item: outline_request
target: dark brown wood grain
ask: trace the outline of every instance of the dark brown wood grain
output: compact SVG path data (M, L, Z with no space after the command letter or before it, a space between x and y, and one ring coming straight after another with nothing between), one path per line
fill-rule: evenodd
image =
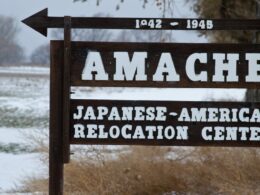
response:
M220 141L203 139L201 132L204 127L232 127L236 128L245 127L259 128L259 121L255 122L235 121L227 122L215 121L217 122L203 121L192 122L178 120L178 116L184 107L188 109L195 108L219 108L236 109L247 108L251 111L260 108L260 103L202 102L195 102L145 101L94 100L70 100L70 86L108 87L138 87L163 88L259 88L259 82L247 83L245 78L248 74L248 62L245 58L245 53L260 53L260 44L199 44L177 43L130 43L108 42L71 42L71 28L113 29L154 30L204 30L208 31L217 30L260 30L260 23L258 19L247 19L243 20L229 19L213 19L179 18L175 19L153 18L104 18L68 17L48 17L48 9L45 9L22 21L46 37L48 28L64 28L64 41L51 41L50 109L49 152L49 195L62 195L64 180L64 163L69 163L70 158L70 144L123 145L146 145L169 146L203 146L248 147L260 147L260 140L250 140L250 135L246 134L246 140L242 140L242 132L237 132L238 140L224 140ZM188 127L188 139L132 139L126 139L122 134L117 138L76 138L74 134L74 124L91 125L103 125L106 133L111 126L116 126L121 129L125 125L131 125L133 129L137 127L144 129L148 126L171 126L175 128L179 126ZM73 119L73 115L79 105L86 107L91 105L94 109L101 105L108 108L117 107L121 115L120 108L125 107L162 107L167 108L166 120L131 120L127 121L119 120L110 120L106 117L100 120L94 119ZM115 51L126 52L131 56L136 52L148 52L145 68L147 76L147 81L113 81L116 66L113 55ZM241 55L237 65L238 82L213 82L212 78L215 72L213 53L236 53ZM81 78L87 55L91 51L100 52L105 70L109 77L108 81L85 80ZM172 82L163 81L157 82L152 79L157 68L161 53L171 53L176 70L180 77L180 81ZM208 82L193 82L188 76L185 70L186 59L193 53L207 53L208 61L205 65L200 64L196 66L196 72L206 71L208 76ZM209 22L213 25L197 25L196 27L189 25L193 21L203 24ZM160 26L148 25L148 22L154 23L160 21ZM147 25L141 25L141 20L146 21ZM131 133L131 137L133 133L131 128Z
M201 137L201 132L204 127L219 127L217 126L226 127L259 127L259 122L242 122L238 120L238 122L222 122L218 121L214 122L189 122L177 121L183 108L191 109L192 108L222 108L235 109L248 108L251 112L255 109L260 109L260 103L249 103L227 102L188 102L156 101L129 101L107 100L71 100L71 109L70 138L70 144L82 144L113 145L149 145L172 146L209 146L232 147L260 147L260 140L254 141L246 140L248 141L237 140L227 141L229 140L219 141L213 141L215 140L207 141ZM115 125L121 128L123 125L133 125L133 130L136 126L140 126L144 129L148 126L161 126L165 127L170 125L175 127L180 126L187 126L189 129L189 140L169 140L165 139L161 140L151 139L124 139L122 136L117 139L107 138L109 139L89 138L74 138L74 124L81 124L85 126L90 124L97 125L104 125L106 133L110 127ZM147 121L149 120L139 121L134 120L126 121L121 120L119 121L109 121L107 116L100 120L88 120L78 119L80 120L73 119L73 113L77 113L77 106L83 106L86 108L89 106L93 107L96 115L97 115L97 107L104 106L110 109L113 107L117 107L121 115L123 113L119 110L123 107L137 107L141 106L146 108L151 107L167 107L166 121ZM179 115L175 116L170 115L171 112L175 112ZM238 137L242 135L239 132ZM84 133L88 133L86 129Z
M72 28L77 28L104 29L122 29L145 30L205 30L209 31L216 30L260 30L260 26L259 19L219 19L197 18L122 18L100 17L72 17ZM45 9L21 21L45 36L47 35L47 28L64 28L64 17L48 17L48 9ZM200 25L194 28L189 27L188 22L195 20L199 23L202 21L211 21L213 25L209 28L203 26L205 25ZM160 25L156 27L152 25L153 26L145 25L137 26L137 20L141 21L145 20L148 24L150 20L155 22L160 20ZM176 23L178 25L172 25L172 23Z
M210 20L212 19L193 18L178 18L174 19L158 18L94 18L76 17L72 17L72 28L86 28L109 29L131 29L136 30L136 19L144 20L142 19L149 20L154 19L154 20L158 19L162 20L162 28L159 29L155 28L143 27L138 30L144 29L147 30L203 30L199 28L191 29L187 29L187 20L199 20L197 21L205 20ZM243 20L235 19L213 19L214 28L206 30L259 30L260 28L259 19L247 19ZM57 20L53 19L49 20L53 27L56 27L60 25L54 25ZM172 22L177 22L180 24L174 27L169 24ZM60 22L56 23L59 24Z
M71 56L71 17L67 16L65 17L64 18L64 25L65 23L64 30L64 56L63 77L63 162L65 163L69 163L70 157L69 133L70 109L70 76Z
M63 115L62 114L62 110L63 104L62 106L63 86L62 84L63 80L62 64L59 62L63 62L63 49L61 49L61 45L56 42L51 42L51 59L50 94L50 125L49 140L50 138L49 145L49 195L63 195L63 160L62 139L62 135L63 135L62 131L63 127L62 120Z

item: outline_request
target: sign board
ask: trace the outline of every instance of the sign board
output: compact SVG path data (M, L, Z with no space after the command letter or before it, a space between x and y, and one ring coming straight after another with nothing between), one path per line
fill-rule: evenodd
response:
M260 82L260 45L244 44L199 44L155 43L111 43L89 42L72 42L71 57L71 85L73 86L126 87L144 87L191 88L257 88ZM61 41L59 47L63 47Z
M125 43L77 42L71 42L71 28L154 30L260 30L259 20L245 20L185 19L139 18L118 18L52 17L48 17L48 9L45 9L22 21L46 37L48 28L64 28L64 41L51 41L50 134L49 195L63 194L63 172L64 164L69 162L70 150L70 144L108 144L188 146L232 146L259 147L260 139L260 123L259 103L197 102L158 102L152 101L70 100L70 86L123 87L191 88L259 88L260 76L260 44L213 44Z
M260 129L259 125L260 119L260 103L204 102L178 102L156 101L124 101L102 100L71 100L71 105L70 144L98 144L121 145L156 145L179 146L241 146L247 147L260 145Z

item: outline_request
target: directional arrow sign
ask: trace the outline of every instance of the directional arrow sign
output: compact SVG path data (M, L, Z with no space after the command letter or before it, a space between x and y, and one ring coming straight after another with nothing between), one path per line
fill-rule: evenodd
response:
M124 29L147 30L260 30L260 20L252 19L248 20L226 19L187 19L174 19L166 18L168 19L156 18L116 18L100 17L96 18L90 17L71 17L72 28L81 28L104 29ZM47 28L64 28L64 17L48 17L48 9L45 9L37 13L22 21L24 23L40 33L45 36L47 36Z

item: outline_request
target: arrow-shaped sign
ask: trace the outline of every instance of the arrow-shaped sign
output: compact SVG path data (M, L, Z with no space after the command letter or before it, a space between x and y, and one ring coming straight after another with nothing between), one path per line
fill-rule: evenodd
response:
M243 20L233 19L213 19L215 20L207 19L182 19L160 18L125 18L91 17L71 17L71 28L81 28L104 29L124 29L147 30L260 30L260 20L254 19ZM48 9L45 9L21 21L38 32L47 37L47 28L64 28L64 17L48 17Z

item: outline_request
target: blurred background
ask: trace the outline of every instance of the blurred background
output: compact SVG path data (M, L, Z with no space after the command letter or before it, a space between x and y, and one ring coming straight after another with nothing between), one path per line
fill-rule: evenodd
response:
M0 13L0 176L0 193L47 193L48 165L49 98L49 41L63 39L63 31L59 29L49 30L48 37L44 37L22 23L20 21L41 10L48 7L50 16L61 16L68 15L72 16L103 17L132 17L209 18L256 18L259 13L258 0L111 0L11 0L1 0ZM65 167L65 189L68 194L76 193L81 194L260 194L260 166L259 149L211 148L143 147L103 147L90 146L86 147L73 147L72 163ZM200 32L170 31L90 30L73 30L72 36L73 40L90 41L152 42L219 43L255 43L258 39L258 33L251 31L225 31L210 33ZM259 94L257 90L233 89L158 89L92 88L73 88L76 96L101 99L115 99L150 100L227 101L259 101Z

